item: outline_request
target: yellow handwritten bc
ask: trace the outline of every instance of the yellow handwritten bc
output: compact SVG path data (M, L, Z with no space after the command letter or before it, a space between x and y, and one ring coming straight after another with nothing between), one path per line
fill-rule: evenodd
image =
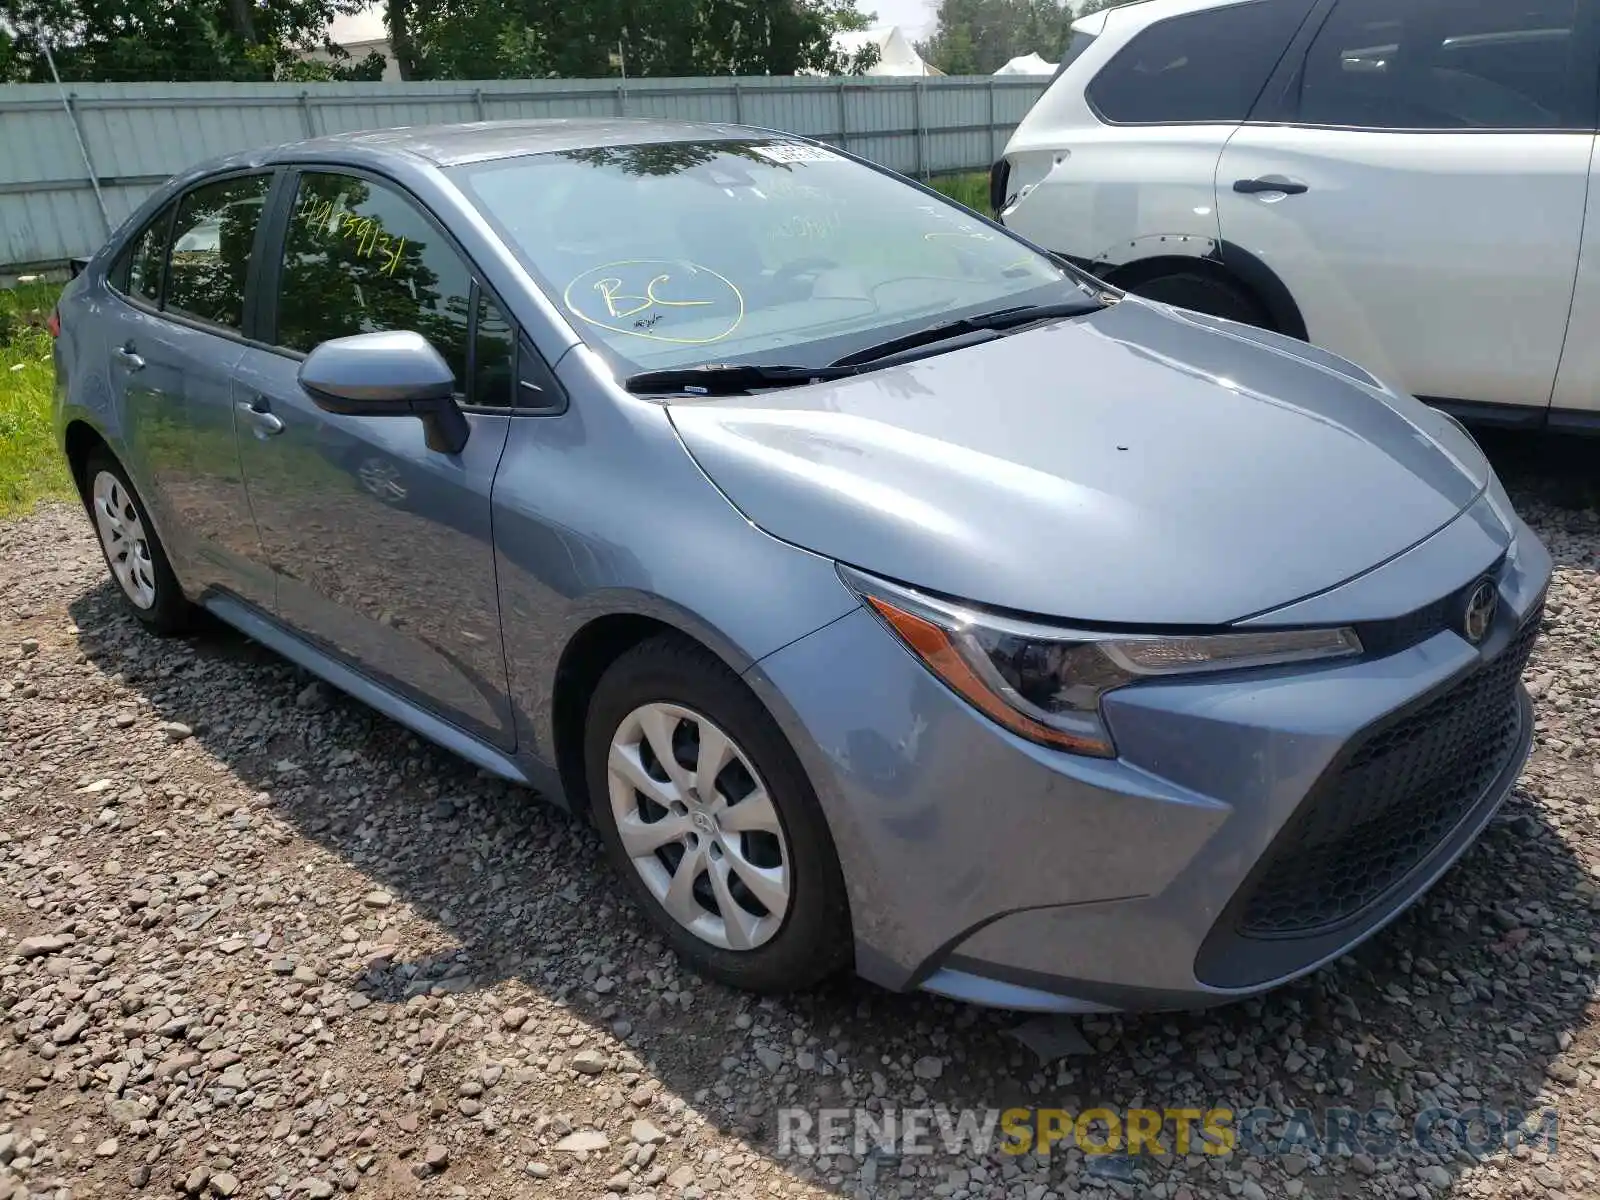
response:
M614 332L648 340L683 345L698 345L719 341L731 335L743 321L745 309L744 295L732 281L703 265L675 260L625 260L592 267L572 279L562 295L566 308L585 322ZM654 332L663 314L626 325L618 324L652 310L710 308L705 335L686 337Z
M619 291L623 284L619 278L608 278L597 281L593 286L600 293L612 318L625 319L654 306L673 307L699 307L710 306L715 302L710 300L668 300L657 295L656 288L672 279L670 273L663 273L654 277L647 285L643 296L625 295ZM638 301L632 308L618 309L617 304L618 300L628 302Z

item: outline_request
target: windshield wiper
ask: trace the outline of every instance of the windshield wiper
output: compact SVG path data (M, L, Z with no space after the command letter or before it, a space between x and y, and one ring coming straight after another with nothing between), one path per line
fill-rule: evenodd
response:
M734 394L758 388L785 387L848 377L860 373L853 367L713 363L696 366L645 371L625 378L622 385L629 391L640 394L686 392L693 394L718 395Z
M1045 304L1015 306L969 316L929 327L852 352L829 365L834 368L856 367L921 347L976 332L1005 330L1049 320L1078 316L1099 310L1103 303L1085 298Z
M933 344L964 338L971 342L999 336L1001 331L1097 311L1104 305L1096 300L1083 299L1045 304L1015 306L935 325L858 350L824 366L720 363L645 371L628 376L622 385L635 394L686 393L697 395L730 395L762 388L782 388L850 377L889 365L891 360L903 357L925 357L910 353Z

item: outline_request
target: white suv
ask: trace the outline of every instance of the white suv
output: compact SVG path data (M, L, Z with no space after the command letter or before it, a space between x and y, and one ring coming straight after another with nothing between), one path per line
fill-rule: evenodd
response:
M1469 418L1600 429L1600 187L1590 188L1600 90L1600 2L1580 0L1148 0L1078 20L1071 52L1053 83L1016 131L991 178L991 200L1005 225L1132 292L1307 339L1360 363L1391 383Z

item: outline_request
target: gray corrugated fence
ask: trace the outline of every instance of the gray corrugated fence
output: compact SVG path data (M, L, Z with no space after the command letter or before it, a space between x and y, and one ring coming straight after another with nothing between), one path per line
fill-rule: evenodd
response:
M824 139L905 174L924 176L987 168L1048 81L1041 78L858 78L725 77L684 79L483 81L479 82L284 84L75 84L64 95L50 84L0 88L0 269L57 264L94 251L155 186L189 165L218 153L365 128L510 118L629 115L745 123Z

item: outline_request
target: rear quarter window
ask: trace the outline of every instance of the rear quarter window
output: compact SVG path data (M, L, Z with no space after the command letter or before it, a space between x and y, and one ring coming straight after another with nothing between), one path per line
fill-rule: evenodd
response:
M109 280L114 288L127 296L141 300L153 306L159 305L161 284L174 206L168 203L145 228L129 241L109 272Z
M1304 0L1256 0L1161 21L1136 35L1100 72L1086 89L1089 102L1101 119L1116 124L1238 123L1245 120L1264 86L1308 12Z

